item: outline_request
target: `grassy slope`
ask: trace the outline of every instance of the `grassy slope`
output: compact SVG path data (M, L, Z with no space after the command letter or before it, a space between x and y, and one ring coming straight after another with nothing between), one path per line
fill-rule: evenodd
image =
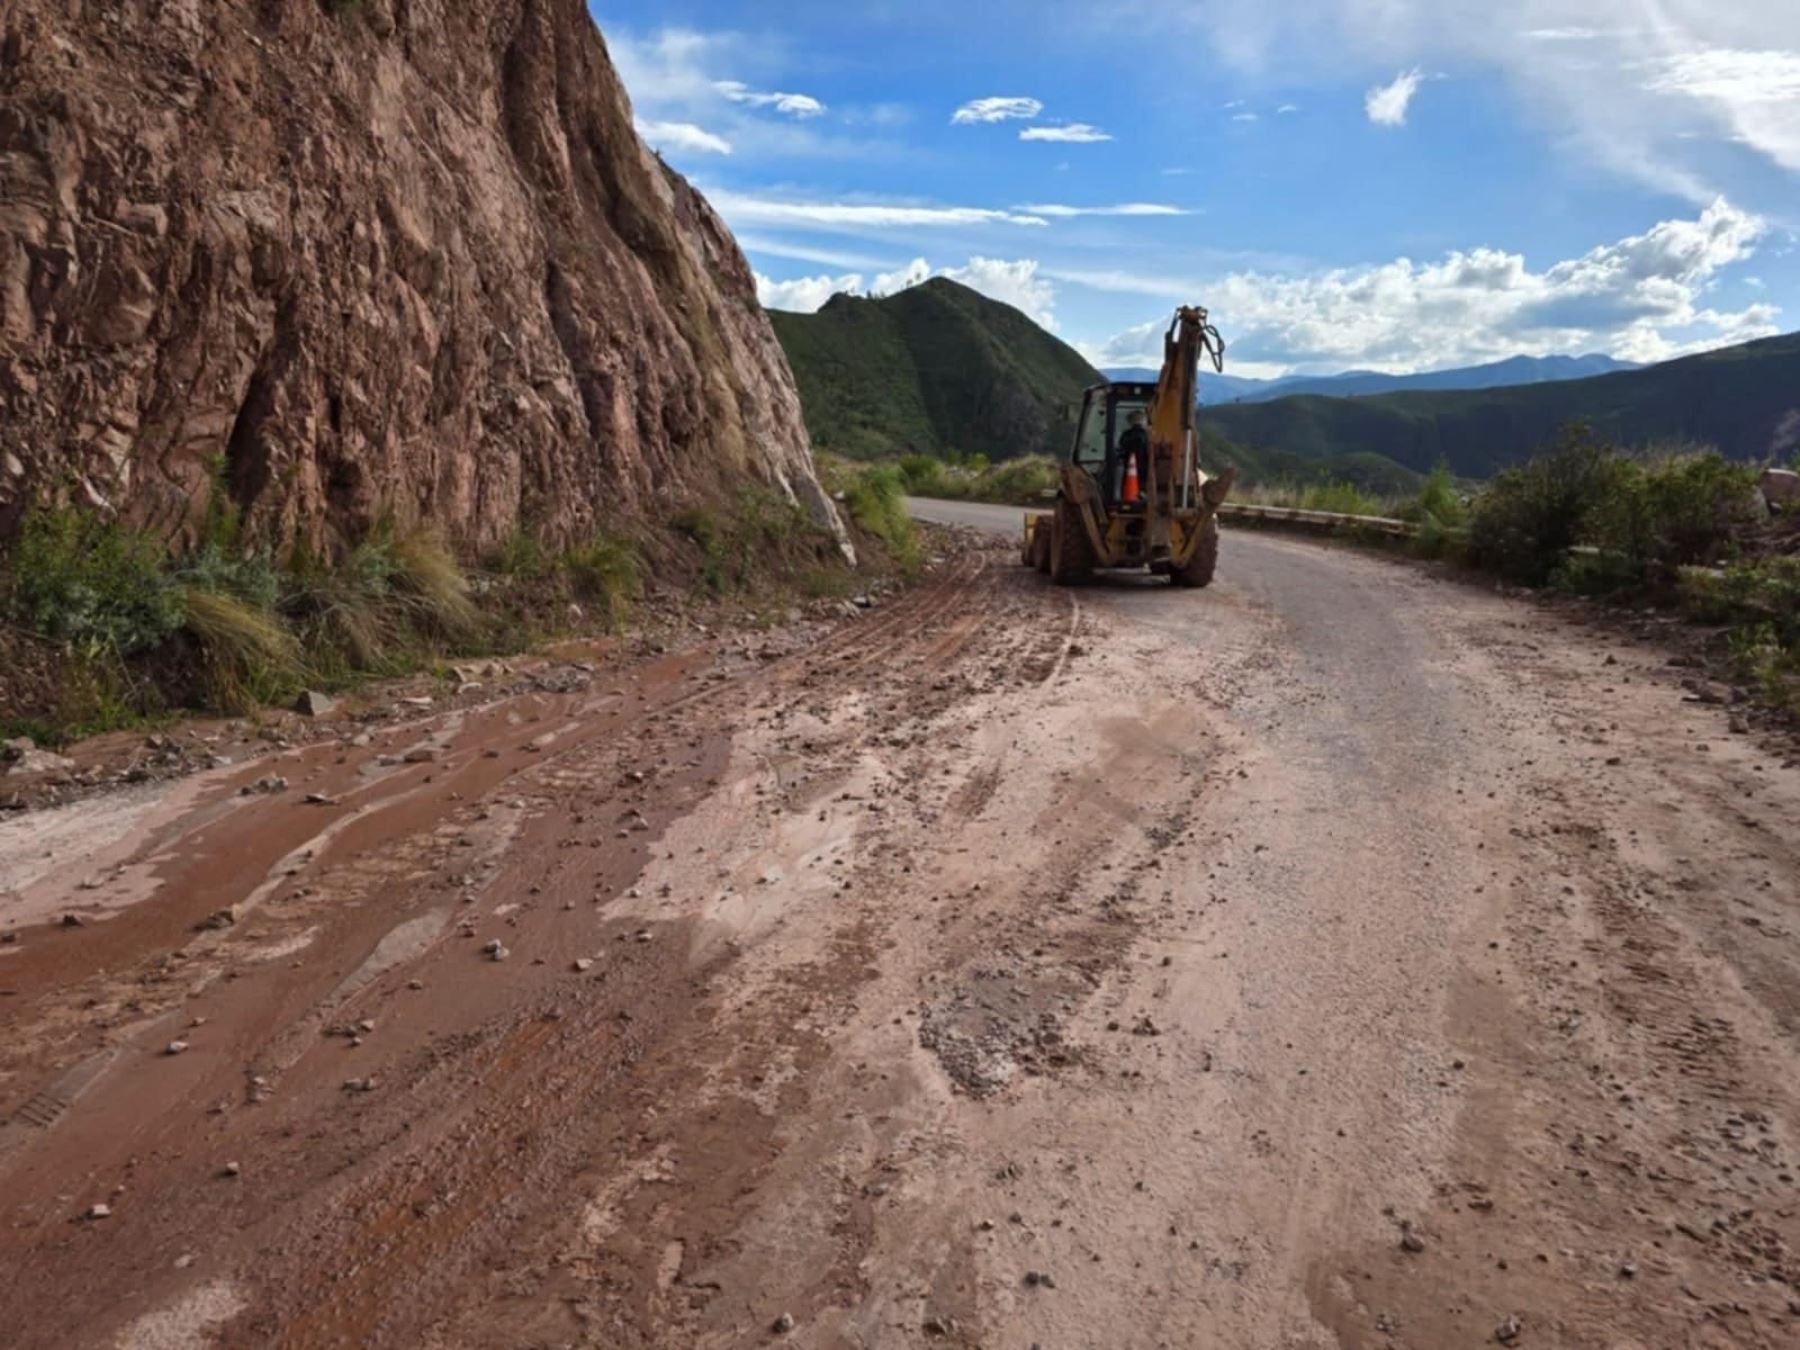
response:
M971 450L997 459L1064 449L1070 433L1063 406L1079 402L1082 389L1102 378L1080 355L1016 310L941 277L880 300L837 296L815 315L772 312L771 316L794 371L815 446L859 458L923 451Z
M1461 476L1486 477L1553 440L1560 426L1586 420L1600 436L1628 445L1684 440L1713 444L1733 458L1757 458L1769 453L1783 420L1800 408L1800 333L1742 345L1637 370L1578 380L1489 390L1393 394L1353 399L1300 396L1258 404L1234 404L1207 409L1206 418L1215 433L1241 445L1278 450L1309 459L1355 451L1375 451L1420 472L1443 459Z

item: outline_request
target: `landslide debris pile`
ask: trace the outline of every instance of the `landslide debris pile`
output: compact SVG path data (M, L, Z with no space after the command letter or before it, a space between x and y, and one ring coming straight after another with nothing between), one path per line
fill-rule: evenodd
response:
M1083 389L1104 379L1082 356L1020 312L949 279L936 278L879 300L838 294L815 314L773 312L771 317L795 373L813 442L821 448L863 459L916 452L978 452L992 459L1066 451L1071 428L1068 408L1079 405Z
M0 15L0 540L14 532L32 500L55 495L190 537L215 481L242 507L251 538L338 548L389 515L434 522L465 548L490 548L524 519L549 542L586 538L598 518L666 517L671 499L704 497L756 480L798 500L821 525L842 530L815 478L796 391L738 248L703 198L642 148L623 89L582 0L293 0L255 5L152 0L116 6L11 0Z

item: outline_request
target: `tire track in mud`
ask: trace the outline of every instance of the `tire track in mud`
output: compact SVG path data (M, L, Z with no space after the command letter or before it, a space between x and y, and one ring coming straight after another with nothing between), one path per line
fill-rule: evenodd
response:
M508 1312L547 1337L580 1336L618 1345L739 1344L747 1323L713 1302L720 1289L736 1285L730 1251L756 1237L732 1229L751 1220L757 1198L794 1186L793 1141L777 1141L785 1120L804 1117L814 1097L833 1088L808 1083L831 1059L832 1030L852 1022L889 970L895 928L910 917L884 899L902 870L918 875L939 811L929 804L939 794L972 805L966 784L937 788L922 737L961 697L941 687L950 668L1014 672L1034 663L1044 679L1069 641L1063 625L995 626L993 611L1040 608L1042 593L1015 590L1003 574L983 576L983 590L963 604L929 606L908 643L843 665L849 671L826 687L811 666L789 673L799 699L778 684L769 692L770 734L780 741L784 719L805 718L822 703L848 708L823 731L805 721L806 757L821 773L788 794L766 828L780 832L780 818L839 811L834 790L862 784L872 765L883 811L856 824L853 849L832 887L846 899L818 919L821 933L804 952L769 968L736 969L728 1013L733 1037L722 1043L702 1038L680 1063L643 1065L648 1094L659 1103L656 1122L622 1172L638 1179L621 1188L601 1173L583 1177L581 1185L607 1195L604 1220L565 1224L555 1238L533 1247L533 1268L583 1274L551 1282L563 1307L579 1309L572 1323L543 1297ZM875 1213L895 1151L912 1147L896 1137L876 1147L854 1137L827 1148L815 1138L797 1150L836 1178L805 1185L826 1212L811 1230L819 1234L820 1265L801 1300L844 1306L867 1296L862 1262L876 1231ZM495 1335L490 1291L482 1291L436 1333L453 1344ZM763 749L755 754L780 796L779 756ZM733 1146L720 1154L712 1132L718 1119L732 1121ZM888 695L899 710L889 719L865 706L873 693ZM810 1221L792 1214L783 1223L791 1243ZM790 915L805 903L789 898Z
M689 936L679 923L653 926L648 943L606 931L582 945L607 957L587 979L561 973L569 949L542 912L555 902L604 928L606 907L582 885L559 886L543 866L508 879L501 865L549 855L584 825L579 785L617 782L628 771L667 777L675 743L717 747L690 775L692 792L704 792L724 767L722 734L767 691L824 678L834 692L883 673L925 641L936 647L929 663L953 662L978 635L972 623L941 631L946 615L983 613L986 600L969 593L983 563L968 559L870 618L838 626L822 644L769 663L749 664L639 710L628 697L525 700L535 720L452 740L442 760L360 789L356 835L306 855L256 918L258 942L279 948L286 933L308 934L313 950L372 952L395 926L442 914L442 929L388 968L336 995L356 974L289 979L274 1008L251 1015L243 1000L208 1021L249 1020L251 1069L212 1068L205 1077L230 1085L197 1096L229 1103L206 1134L208 1151L250 1156L268 1219L252 1224L204 1198L206 1164L182 1163L180 1131L164 1132L154 1147L159 1175L133 1178L134 1200L107 1229L146 1254L120 1263L117 1276L138 1293L119 1313L152 1310L189 1281L166 1264L179 1248L210 1274L230 1268L249 1306L227 1337L286 1344L412 1344L491 1253L509 1246L595 1154L654 1098L639 1070L664 1044L707 1041L702 992L718 966L686 969ZM447 1011L439 986L494 981L457 919L476 914L487 932L510 907L502 929L516 960L542 961L537 977L459 1011L460 1028L428 1031L416 1050L384 1057L370 1092L342 1088L321 1058L320 1030L359 1018L406 1033L408 1005ZM525 818L477 880L455 847L496 799L517 797ZM60 1270L69 1244L59 1240L24 1256L0 1289L49 1301L78 1271ZM610 719L566 729L607 703L662 729L648 756L614 753ZM171 987L163 1007L190 1006L244 944L241 930L186 945L212 969L204 982ZM404 806L420 779L439 786L430 799L455 808L440 829L420 831L425 816ZM38 1153L62 1114L25 1107L25 1148ZM143 966L99 969L84 984L141 985ZM207 1239L208 1227L233 1232L255 1261L240 1263ZM846 936L837 961L867 960L868 944ZM180 1214L182 1221L145 1232L141 1212ZM343 934L344 916L379 910L379 929L363 923ZM322 1159L287 1141L334 1140ZM610 818L591 843L614 853ZM298 846L283 837L269 855L293 858ZM558 743L533 735L544 725L566 728ZM605 889L623 893L638 862ZM150 1112L180 1110L160 1093ZM254 863L241 884L262 883ZM64 1339L44 1323L47 1345ZM207 905L231 894L212 887ZM634 852L661 834L633 839Z

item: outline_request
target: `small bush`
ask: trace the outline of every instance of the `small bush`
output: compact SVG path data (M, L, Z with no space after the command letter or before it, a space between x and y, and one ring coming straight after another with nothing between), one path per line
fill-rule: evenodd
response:
M1682 570L1677 588L1682 607L1691 617L1727 626L1726 641L1730 657L1739 677L1758 684L1769 702L1800 713L1800 557L1780 556L1718 569L1691 568Z
M906 495L1007 504L1040 504L1046 491L1053 492L1058 484L1058 463L1049 457L1033 456L1010 459L991 466L983 455L948 452L943 459L921 454L904 455L895 465L902 489Z
M1428 558L1458 557L1465 551L1465 532L1469 511L1468 503L1447 466L1440 462L1425 478L1414 496L1397 507L1394 513L1398 518L1413 522L1418 528L1411 547L1417 556Z
M492 571L514 580L529 581L541 579L550 570L546 554L537 531L522 521L514 526L493 556L489 564Z
M942 497L946 491L947 477L945 464L930 455L915 453L902 456L897 466L905 490L909 495Z
M916 530L904 504L905 488L899 468L890 465L870 468L846 491L845 503L851 515L860 527L882 540L905 567L915 566L920 558Z
M160 543L132 527L68 509L37 511L26 518L0 589L0 601L11 620L37 635L65 644L84 659L101 660L141 654L163 645L182 628L184 595L165 570L166 553Z
M604 608L609 626L615 630L622 628L629 616L631 602L640 589L637 558L631 546L622 540L600 533L585 545L569 551L562 561L571 589L577 597Z
M1586 540L1607 553L1620 557L1641 582L1658 585L1671 581L1679 567L1714 564L1735 557L1742 532L1757 522L1757 470L1725 459L1715 451L1670 453L1647 461L1621 460L1609 484L1611 490L1594 501L1583 522Z
M1594 439L1585 427L1569 427L1554 450L1499 473L1476 501L1470 516L1468 550L1471 563L1527 585L1545 585L1551 580L1570 548L1581 542L1589 513L1616 493L1629 474L1625 464L1610 447Z
M670 521L674 528L685 535L699 547L702 557L702 579L707 588L717 594L724 594L728 588L729 581L723 535L717 516L706 507L692 507L679 513Z
M1234 491L1236 499L1259 505L1367 516L1381 516L1389 514L1386 503L1354 484L1337 480L1309 483L1279 480L1255 485L1246 485Z
M1379 516L1384 514L1384 504L1354 484L1336 481L1308 486L1301 494L1299 505L1308 510L1352 515Z

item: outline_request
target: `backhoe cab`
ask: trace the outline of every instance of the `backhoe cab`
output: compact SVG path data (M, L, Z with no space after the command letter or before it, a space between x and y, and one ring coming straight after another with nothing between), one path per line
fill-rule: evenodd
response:
M1222 370L1224 344L1200 307L1179 308L1165 336L1164 362L1157 382L1113 382L1087 388L1070 455L1060 468L1060 484L1053 512L1027 514L1022 560L1064 585L1086 580L1095 569L1145 568L1182 586L1203 587L1213 579L1218 553L1217 511L1235 479L1234 468L1210 479L1199 467L1195 421L1198 363L1204 353Z

